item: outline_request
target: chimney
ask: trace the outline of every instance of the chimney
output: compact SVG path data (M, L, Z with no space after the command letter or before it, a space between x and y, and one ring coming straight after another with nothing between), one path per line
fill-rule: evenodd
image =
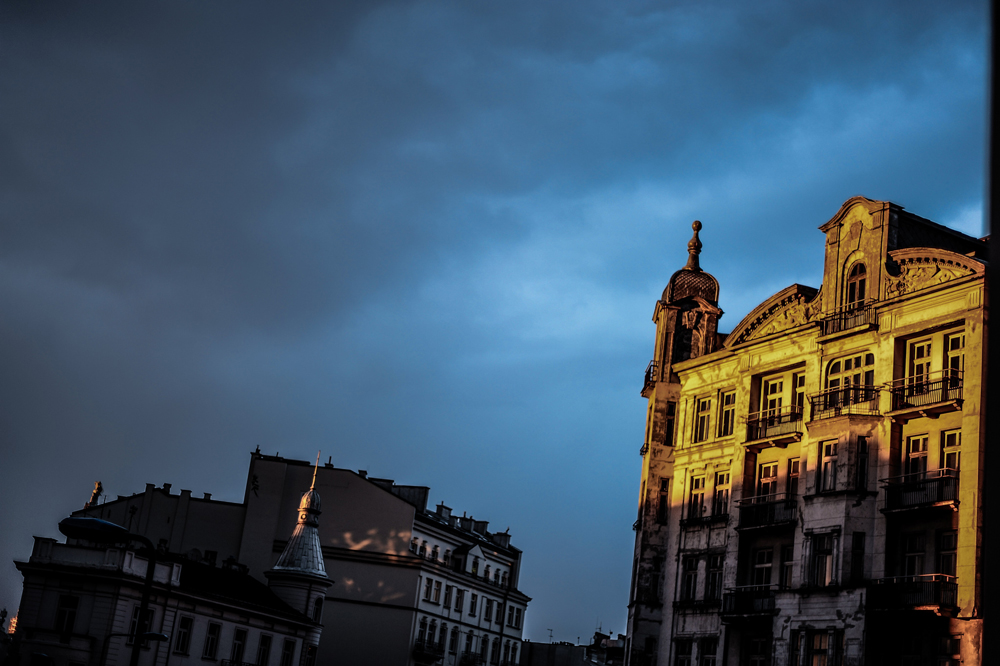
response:
M488 521L473 521L473 531L485 536L487 533Z
M168 494L170 493L171 485L170 483L164 483L163 486L163 490Z
M437 515L446 520L449 520L451 516L451 508L445 506L442 501L437 507Z
M358 470L358 475L362 478L367 478L367 471L365 470Z
M213 494L206 492L204 494L204 499L207 500L211 500L212 495Z
M503 548L509 548L510 542L510 535L508 531L491 534L491 538L494 543Z

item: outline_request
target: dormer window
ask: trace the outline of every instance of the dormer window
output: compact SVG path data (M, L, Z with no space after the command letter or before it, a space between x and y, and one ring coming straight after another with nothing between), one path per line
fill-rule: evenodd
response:
M845 296L845 307L861 306L865 301L866 297L866 266L862 263L856 263L849 271L847 280Z

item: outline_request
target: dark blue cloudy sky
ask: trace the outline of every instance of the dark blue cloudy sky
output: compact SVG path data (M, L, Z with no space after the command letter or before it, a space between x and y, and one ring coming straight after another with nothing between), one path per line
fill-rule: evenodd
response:
M726 332L763 298L794 282L818 286L823 238L816 229L851 195L887 199L967 233L982 233L987 2L591 2L341 2L0 2L0 476L7 503L0 515L0 606L17 607L21 579L10 560L29 556L32 534L56 536L56 521L84 503L98 478L113 497L165 482L239 501L253 448L309 460L319 448L338 465L432 488L431 498L510 530L524 554L522 588L534 598L527 616L528 638L575 640L596 628L624 631L645 409L638 392L652 348L652 308L671 273L684 263L692 219L704 221L702 265L720 279Z

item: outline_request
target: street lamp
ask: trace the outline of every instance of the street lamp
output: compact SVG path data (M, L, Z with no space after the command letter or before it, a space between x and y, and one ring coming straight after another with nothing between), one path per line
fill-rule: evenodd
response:
M146 574L144 581L135 633L133 640L129 666L138 666L140 643L140 639L163 640L167 637L157 638L163 634L148 633L145 625L156 562L156 551L151 541L142 535L132 533L122 526L92 517L72 516L62 520L58 526L61 533L70 538L100 543L126 543L130 541L137 541L145 545L149 553Z

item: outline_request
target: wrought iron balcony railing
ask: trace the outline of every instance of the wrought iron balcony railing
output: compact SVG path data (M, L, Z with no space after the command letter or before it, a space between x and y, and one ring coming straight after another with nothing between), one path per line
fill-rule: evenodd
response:
M775 590L772 585L752 585L733 588L723 594L721 615L724 617L763 615L772 615L776 613Z
M959 470L944 468L937 470L905 475L882 480L885 492L885 511L893 511L939 505L957 503L959 498Z
M900 576L880 579L870 582L868 586L868 608L875 610L900 610L953 608L957 607L957 577L943 574L924 574L926 575Z
M642 391L644 394L647 390L651 389L657 380L658 376L658 364L655 360L651 360L648 365L645 371L644 382Z
M873 326L877 324L877 313L874 301L862 304L853 304L840 308L821 320L821 335L827 335L863 326Z
M777 409L767 410L749 414L746 421L747 429L747 442L798 435L802 433L802 407L795 405L786 407Z
M938 404L963 400L963 372L956 370L942 370L908 377L893 381L890 385L893 411L925 407Z
M738 503L739 513L739 520L738 529L763 527L786 524L794 524L797 518L797 509L795 497L791 497L786 493L774 493L743 499Z
M811 420L816 420L830 418L847 414L874 415L879 415L879 406L880 388L866 385L855 385L823 391L809 397L811 408Z

